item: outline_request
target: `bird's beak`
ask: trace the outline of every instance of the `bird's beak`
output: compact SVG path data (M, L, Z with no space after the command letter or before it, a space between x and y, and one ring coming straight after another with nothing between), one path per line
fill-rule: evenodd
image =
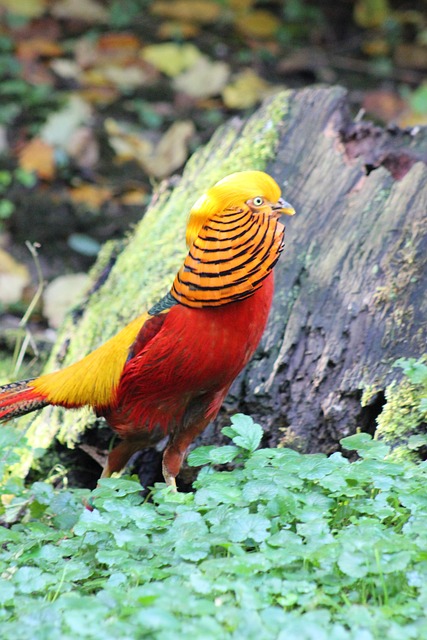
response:
M283 215L288 215L292 216L296 213L294 208L286 201L282 198L279 198L278 202L273 206L273 210L278 213L276 214Z

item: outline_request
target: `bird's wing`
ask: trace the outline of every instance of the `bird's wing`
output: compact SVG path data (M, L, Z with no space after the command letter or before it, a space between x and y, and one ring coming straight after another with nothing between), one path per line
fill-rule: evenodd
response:
M31 386L41 393L49 403L70 407L76 407L88 405L98 408L109 406L114 400L115 393L122 373L127 360L135 355L157 332L163 322L162 317L164 313L157 316L152 316L146 313L134 320L117 334L83 359L62 370L44 375L32 381Z

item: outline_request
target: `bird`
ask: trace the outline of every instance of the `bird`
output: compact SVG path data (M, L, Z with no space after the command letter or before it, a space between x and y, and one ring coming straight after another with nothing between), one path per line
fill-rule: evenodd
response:
M189 446L216 416L232 383L251 358L264 332L273 298L274 284L273 269L284 247L284 226L280 220L281 216L295 214L293 207L283 199L277 182L264 171L248 170L229 174L212 186L198 199L190 210L186 231L187 255L168 292L147 311L137 317L115 335L84 358L65 368L30 379L9 383L0 387L0 423L53 404L71 409L90 406L98 417L103 417L121 440L109 453L101 477L108 477L124 468L133 454L169 436L162 460L162 472L166 484L176 491L176 480Z

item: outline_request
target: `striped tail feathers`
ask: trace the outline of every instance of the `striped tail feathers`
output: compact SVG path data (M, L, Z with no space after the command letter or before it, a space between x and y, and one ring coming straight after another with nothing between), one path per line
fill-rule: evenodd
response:
M12 418L21 416L44 407L49 403L43 395L33 388L31 384L32 380L24 380L0 386L0 421L6 421Z

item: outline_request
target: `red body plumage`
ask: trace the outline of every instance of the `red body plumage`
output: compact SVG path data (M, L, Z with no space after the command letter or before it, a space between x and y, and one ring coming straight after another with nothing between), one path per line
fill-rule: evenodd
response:
M189 399L198 399L208 408L215 400L218 393L223 395L231 383L253 354L265 327L273 293L273 274L269 275L260 289L252 296L244 300L217 308L193 309L177 305L166 314L158 331L125 366L117 392L118 407L107 408L108 419L122 437L129 437L134 430L142 426L148 430L159 428L166 434L180 423ZM212 407L207 418L211 419L216 412ZM120 415L125 415L125 424L120 426Z

